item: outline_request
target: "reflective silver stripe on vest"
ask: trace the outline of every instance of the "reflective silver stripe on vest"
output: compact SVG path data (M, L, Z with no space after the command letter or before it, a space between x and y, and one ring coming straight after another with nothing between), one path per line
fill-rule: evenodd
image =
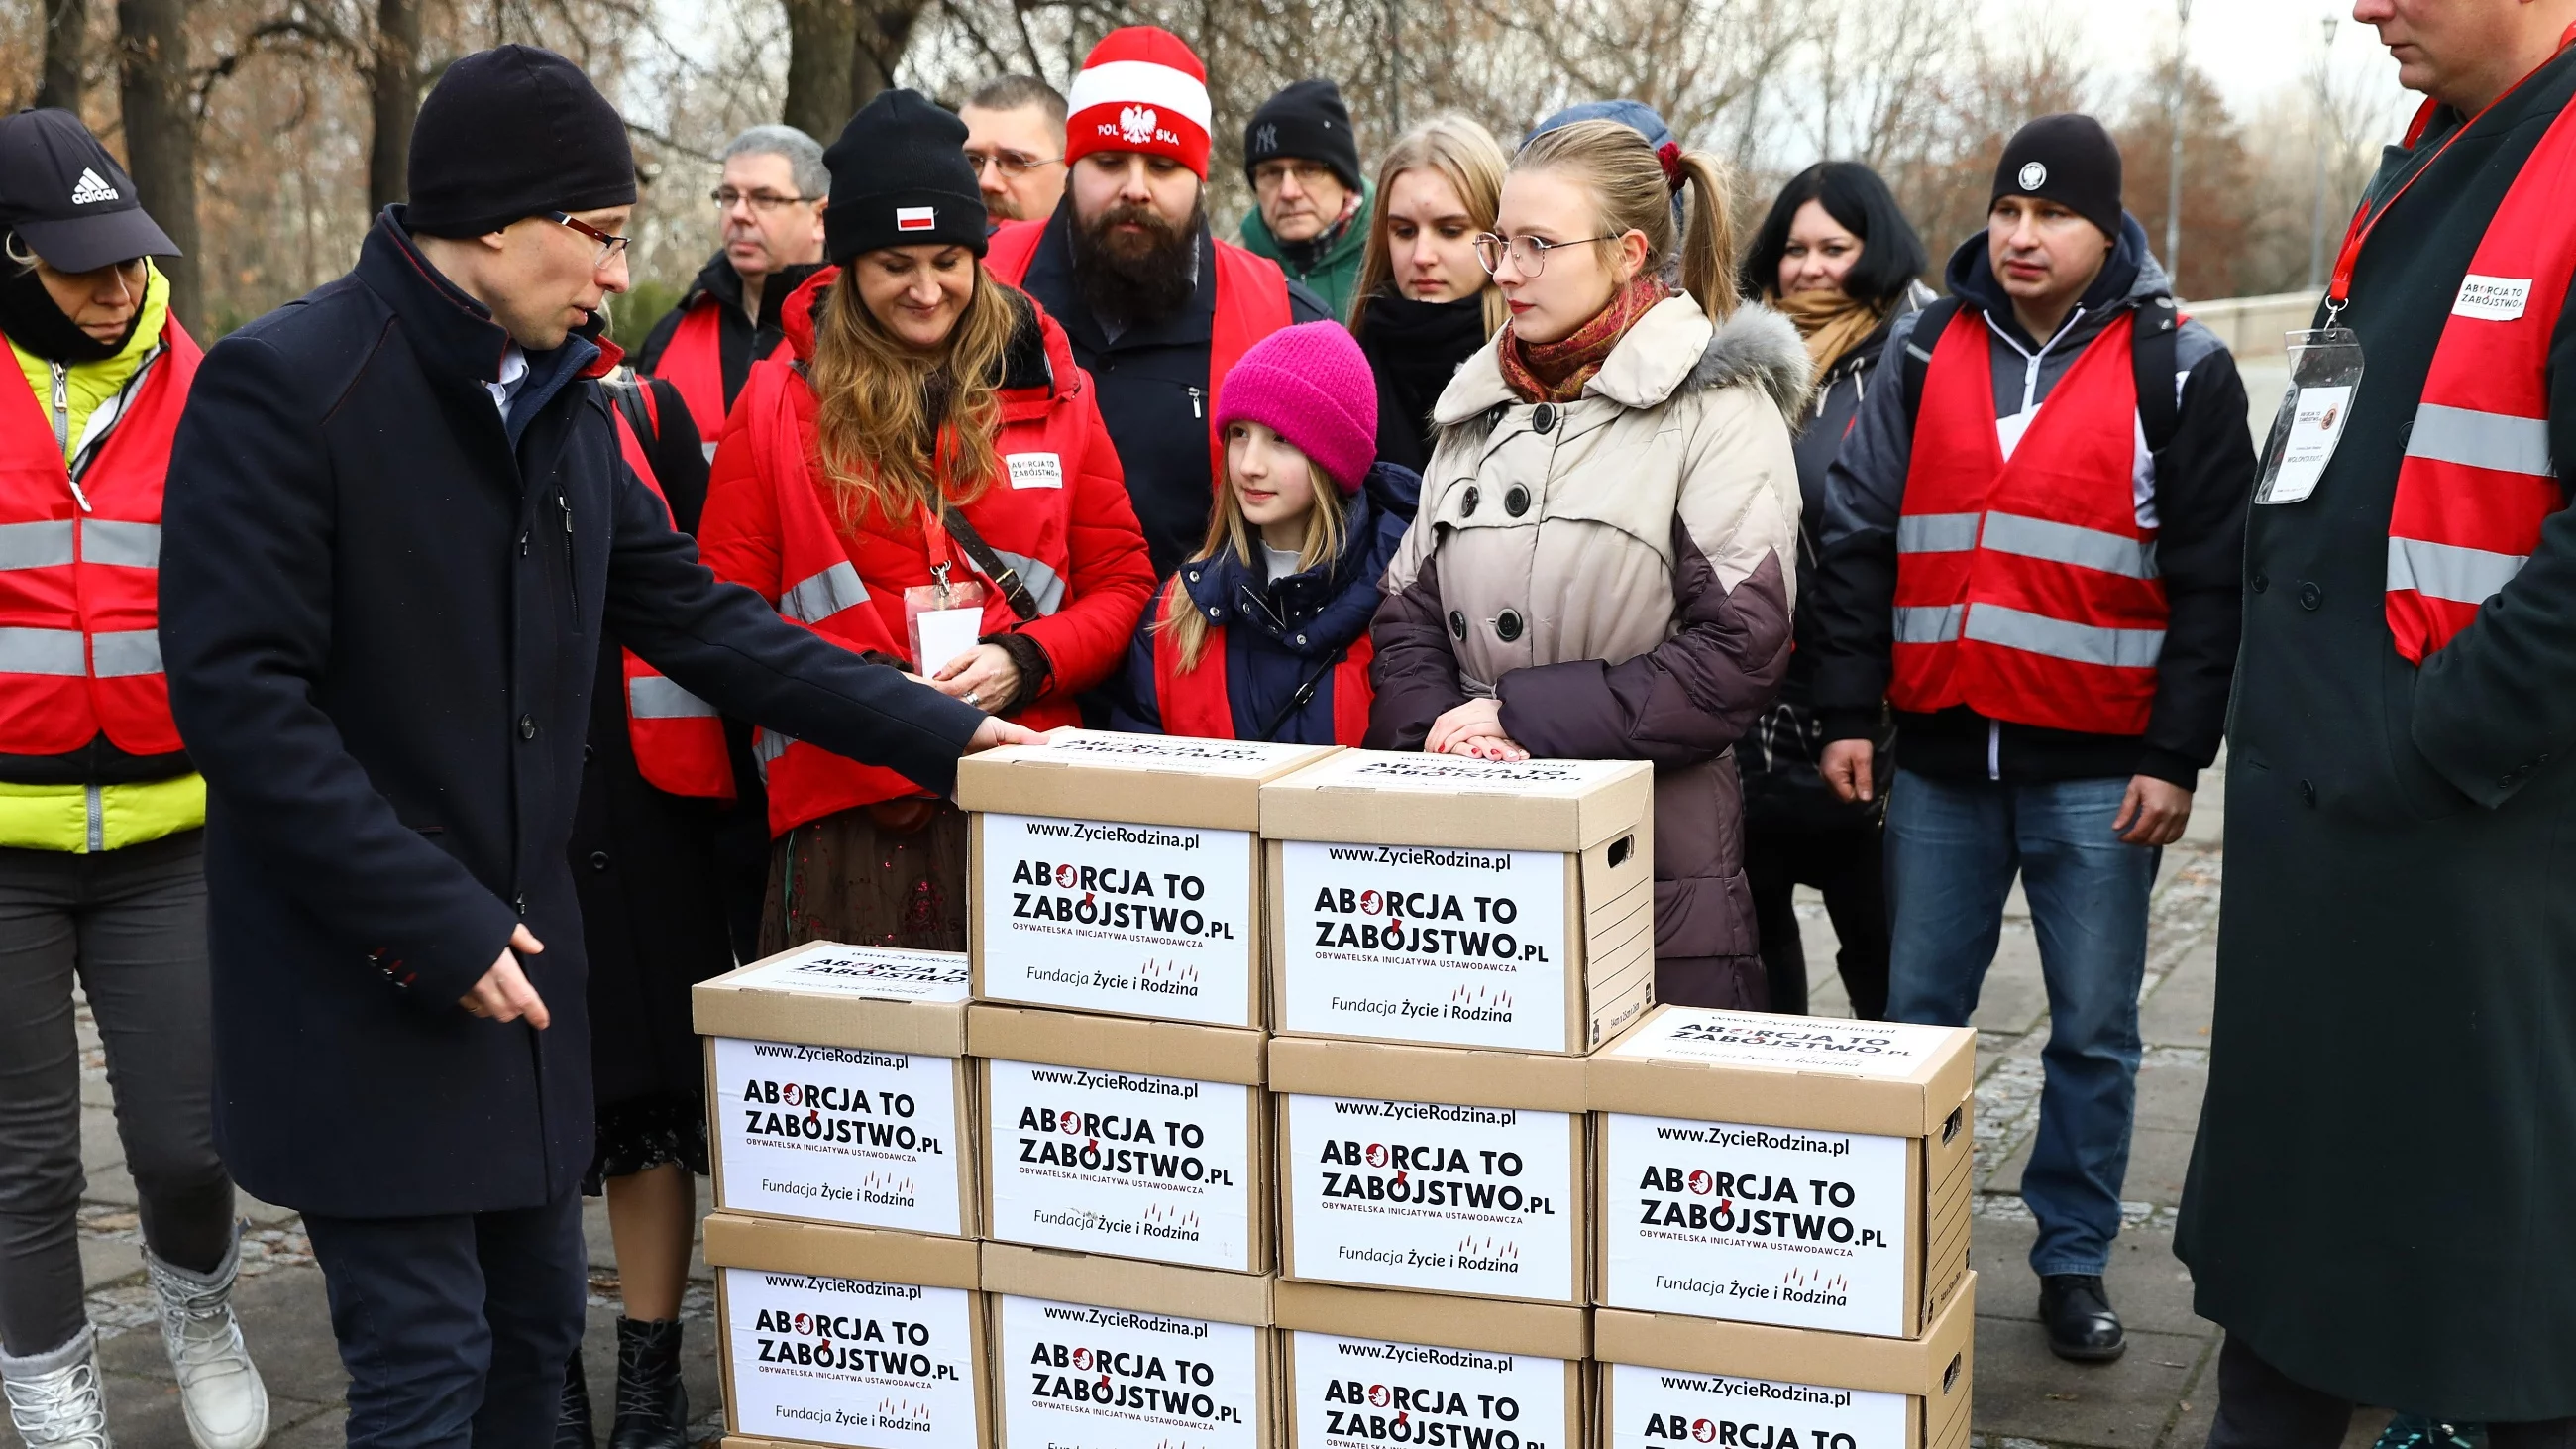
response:
M666 677L652 675L634 677L627 680L628 703L633 717L639 719L667 719L716 717L716 709Z
M1065 586L1060 576L1047 565L1033 558L999 549L993 549L995 556L1017 575L1036 603L1041 615L1052 615L1060 609L1064 598Z
M1897 546L1900 553L1967 552L1977 547L1980 514L1975 513L1902 515L1897 526Z
M34 569L66 565L74 562L73 521L63 520L22 523L0 526L0 570Z
M0 673L80 677L87 674L87 653L83 634L79 631L30 628L0 628Z
M2393 537L2388 540L2387 590L2411 590L2426 596L2475 605L2493 597L2518 574L2528 557Z
M98 564L140 568L157 568L162 530L160 524L104 520L87 520L82 524L81 553L85 561Z
M771 763L785 753L795 740L776 731L762 726L754 743L756 765L765 783Z
M95 675L101 679L159 674L163 672L163 660L156 630L99 633L92 638L92 653L95 664Z
M2151 668L2158 662L2165 636L2164 630L2106 628L2058 620L1989 603L1978 603L1970 610L1964 632L1965 638L2075 662L2118 668Z
M1953 604L1945 606L1899 607L1894 610L1894 642L1902 644L1935 644L1951 642L1958 637L1965 605Z
M2550 452L2547 420L2427 404L2419 405L2408 438L2407 455L2500 471L2545 477L2556 476Z
M2099 530L2053 521L1994 511L1987 515L1982 544L1993 551L2077 566L2138 579L2158 578L2155 543Z
M852 563L842 561L790 587L778 600L779 611L786 616L808 624L815 624L845 609L866 601L870 597Z

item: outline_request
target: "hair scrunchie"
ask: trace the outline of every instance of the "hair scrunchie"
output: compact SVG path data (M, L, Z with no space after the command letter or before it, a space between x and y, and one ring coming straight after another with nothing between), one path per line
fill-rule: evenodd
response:
M1686 175L1683 166L1682 152L1677 142L1667 141L1657 148L1655 154L1670 191L1677 195L1685 183Z

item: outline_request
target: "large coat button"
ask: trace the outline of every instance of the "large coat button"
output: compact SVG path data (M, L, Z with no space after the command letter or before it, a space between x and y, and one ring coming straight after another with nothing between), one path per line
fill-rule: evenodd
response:
M2303 803L2313 808L2316 803L2316 793L2311 781L2303 779L2298 782L2297 788Z
M1542 403L1536 407L1532 417L1532 427L1535 432L1545 434L1552 430L1557 420L1558 414L1557 410L1552 404Z
M1508 644L1514 642L1522 635L1524 626L1521 616L1515 611L1506 608L1494 621L1495 633L1501 641Z
M2265 592L2268 588L2268 576L2258 572L2253 575L2250 581L2251 590L2256 593Z
M523 740L534 740L537 736L538 730L537 725L532 715L523 714L518 721L518 727L520 735Z
M2321 607L2322 599L2322 589L2315 581L2301 583L2298 596L2300 603L2304 610L2315 611Z
M588 859L588 863L591 869L596 872L603 872L609 869L611 863L609 855L605 852L593 852Z
M1467 622L1462 612L1453 609L1448 616L1449 626L1454 638L1463 641L1467 635Z
M1514 518L1522 517L1529 509L1531 500L1529 492L1524 486L1514 485L1506 493L1504 503L1507 514Z
M1465 489L1461 506L1461 517L1472 517L1476 510L1480 501L1480 490L1476 485L1470 485Z

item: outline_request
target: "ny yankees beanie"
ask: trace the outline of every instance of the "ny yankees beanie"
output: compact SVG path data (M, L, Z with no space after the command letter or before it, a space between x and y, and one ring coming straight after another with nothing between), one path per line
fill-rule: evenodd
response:
M408 202L403 224L417 235L477 237L531 216L630 205L638 199L633 156L621 117L571 60L542 48L513 44L469 54L451 65L420 106L408 154Z
M953 245L966 247L979 257L987 252L987 218L974 167L962 151L969 133L963 121L912 89L891 89L881 92L853 116L823 156L831 177L828 207L824 216L827 258L841 266L870 251L909 245Z
M1178 36L1154 26L1129 26L1108 33L1089 53L1069 92L1066 155L1069 164L1094 151L1141 153L1168 156L1206 179L1212 115L1203 63Z
M1335 82L1324 77L1293 82L1266 101L1254 114L1245 131L1245 172L1248 180L1261 162L1285 158L1312 160L1324 164L1352 191L1363 189L1360 155L1348 110Z
M2115 242L2121 234L2123 162L2116 143L2101 123L2086 114L2061 113L2041 117L2026 124L2007 143L1996 171L1990 203L2012 194L2054 201L2096 225Z

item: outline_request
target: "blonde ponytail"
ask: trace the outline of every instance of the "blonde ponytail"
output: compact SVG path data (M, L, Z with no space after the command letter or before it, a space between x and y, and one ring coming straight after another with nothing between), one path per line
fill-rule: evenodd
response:
M1687 227L1676 227L1674 199L1678 192L1654 146L1635 130L1617 121L1594 119L1574 123L1532 138L1512 161L1512 172L1554 170L1588 188L1598 205L1605 233L1639 232L1648 240L1647 271L1659 271L1678 254L1682 285L1712 320L1724 320L1738 304L1734 284L1735 241L1731 219L1730 174L1722 162L1701 152L1676 151L1681 189L1689 191Z

